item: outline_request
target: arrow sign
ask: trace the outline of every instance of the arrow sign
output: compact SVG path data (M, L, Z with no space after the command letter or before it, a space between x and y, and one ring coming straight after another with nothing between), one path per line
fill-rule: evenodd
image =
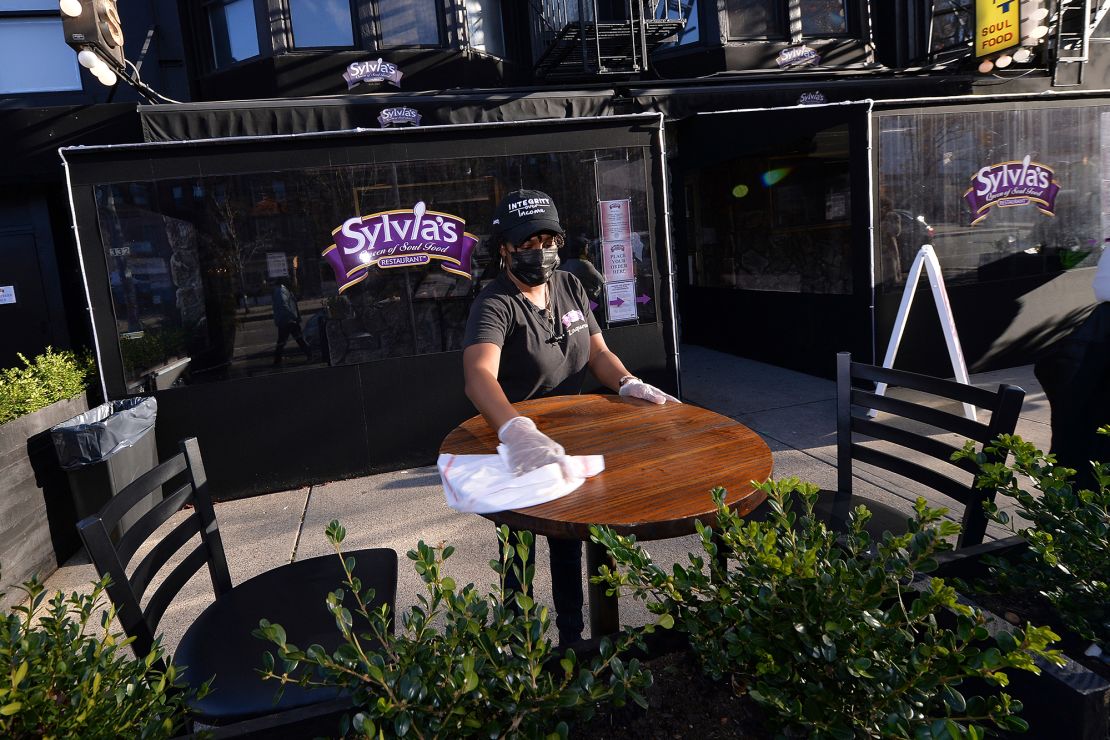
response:
M641 295L636 298L636 303L642 304L646 304L650 302L651 298L646 295Z
M589 303L591 311L593 311L597 309L598 305L597 303L590 299Z
M608 301L609 305L619 307L624 305L625 301L619 297L612 299Z

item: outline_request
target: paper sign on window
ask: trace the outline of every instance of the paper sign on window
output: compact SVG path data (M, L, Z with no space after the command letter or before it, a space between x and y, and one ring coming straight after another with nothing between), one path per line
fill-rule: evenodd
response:
M609 321L614 322L638 319L638 314L634 279L625 281L608 282L605 287L606 306Z
M599 201L599 219L601 230L604 278L607 283L635 279L632 246L632 233L630 215L630 199Z

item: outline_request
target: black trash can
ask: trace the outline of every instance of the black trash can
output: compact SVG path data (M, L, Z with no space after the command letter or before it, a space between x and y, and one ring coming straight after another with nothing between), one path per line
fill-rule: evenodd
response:
M74 525L82 519L98 512L118 492L158 464L155 434L157 403L154 397L127 399L105 403L53 427L51 434L60 465L67 472L75 513ZM155 490L147 496L143 503L131 509L111 534L114 540L162 499L161 490Z

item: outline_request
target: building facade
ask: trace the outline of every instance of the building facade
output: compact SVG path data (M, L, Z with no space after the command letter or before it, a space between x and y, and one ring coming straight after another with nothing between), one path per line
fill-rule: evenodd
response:
M16 300L0 307L20 329L2 356L51 344L95 347L107 398L154 391L160 402L159 440L168 451L181 436L199 435L215 482L237 495L430 461L443 434L472 412L461 389L461 332L472 296L495 270L485 246L493 206L505 191L524 186L553 195L569 230L567 259L591 265L595 311L609 342L635 371L668 389L678 387L683 340L827 376L839 349L881 361L915 257L929 243L941 267L967 364L973 371L1025 363L1089 312L1091 272L1110 230L1110 117L1103 3L1014 1L999 20L977 24L973 0L868 3L861 0L743 0L619 3L537 0L521 3L462 0L218 0L121 9L128 58L159 97L104 87L78 67L65 43L30 46L31 34L61 23L48 5L0 16L0 25L47 61L1 80L3 133L16 145L11 170L0 176L0 239ZM924 295L914 303L897 366L950 376L937 310ZM279 346L275 312L282 286L294 295L306 345Z

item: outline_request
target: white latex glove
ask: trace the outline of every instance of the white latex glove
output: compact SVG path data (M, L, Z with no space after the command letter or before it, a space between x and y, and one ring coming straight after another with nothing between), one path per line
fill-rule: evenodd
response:
M529 417L518 416L507 421L498 431L498 437L508 452L508 467L515 477L552 463L563 464L565 457L565 449L549 437L538 430L533 421Z
M642 399L657 404L664 404L668 402L675 403L683 403L673 396L664 392L657 388L638 379L633 378L624 383L619 390L619 395L623 397L630 397Z

